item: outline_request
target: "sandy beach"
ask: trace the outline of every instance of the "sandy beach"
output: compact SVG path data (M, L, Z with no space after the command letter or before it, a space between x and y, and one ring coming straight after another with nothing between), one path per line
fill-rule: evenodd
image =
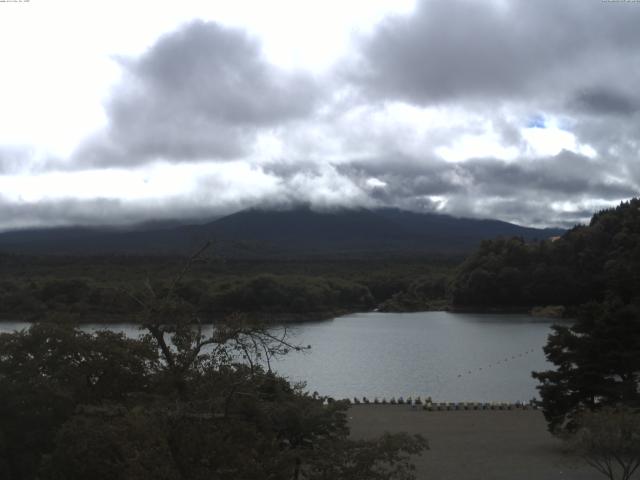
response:
M430 412L404 405L353 405L349 411L349 419L353 438L370 438L386 432L404 432L421 434L429 440L430 449L415 459L418 480L596 480L604 478L581 459L566 453L561 442L548 433L542 413L536 410L438 411Z

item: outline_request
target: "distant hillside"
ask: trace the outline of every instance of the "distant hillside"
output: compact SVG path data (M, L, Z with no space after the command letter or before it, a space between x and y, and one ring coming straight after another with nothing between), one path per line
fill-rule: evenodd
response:
M510 239L486 241L463 263L454 282L452 293L454 307L506 307L548 305L578 306L586 302L606 300L626 304L635 302L640 304L640 199L633 199L614 208L596 213L588 226L579 226L570 230L555 241L527 245L518 240Z
M125 231L103 228L83 228L79 227L13 231L0 234L0 252L78 254L113 253L143 253L147 254L186 253L195 249L206 240L214 240L218 252L233 256L312 255L421 252L426 253L463 253L477 246L482 239L517 236L526 240L543 239L560 234L562 230L527 228L501 221L458 218L445 215L416 213L394 209L342 209L330 212L319 212L303 207L287 210L271 210L249 209L200 225L175 226L170 228L149 228L141 226Z

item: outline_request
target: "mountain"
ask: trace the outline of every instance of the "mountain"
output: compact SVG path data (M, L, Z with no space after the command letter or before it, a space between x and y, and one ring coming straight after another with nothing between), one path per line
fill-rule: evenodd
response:
M527 240L542 239L561 234L563 230L527 228L501 221L460 218L445 215L418 213L394 209L342 209L329 212L317 212L305 206L288 210L273 210L251 209L241 211L204 224L182 225L160 228L143 224L129 229L71 227L13 231L0 233L0 252L23 253L89 254L106 253L143 253L147 254L184 253L195 250L207 240L215 241L217 252L234 256L382 253L462 253L476 247L481 240L501 236L519 236Z

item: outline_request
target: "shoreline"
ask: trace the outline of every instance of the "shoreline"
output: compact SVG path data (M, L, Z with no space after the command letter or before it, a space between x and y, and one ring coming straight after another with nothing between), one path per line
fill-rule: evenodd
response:
M272 324L309 323L308 322L328 321L338 317L363 312L345 310L343 311L337 311L298 313L294 312L276 313L244 313L245 318L254 320L259 323ZM112 314L79 314L75 313L66 315L70 323L75 323L79 325L94 324L137 324L136 315ZM35 316L31 316L24 318L18 318L0 317L0 323L33 323L42 322L61 323L55 320L56 314L54 313L52 318L42 320ZM233 312L218 312L209 316L201 322L204 325L220 320L228 316L233 314ZM60 318L64 318L64 314L60 313Z
M403 314L418 313L445 312L455 314L487 314L502 315L517 314L528 315L535 318L545 318L569 321L573 318L564 315L565 311L564 307L557 306L535 307L475 307L471 306L457 307L449 305L439 305L423 310L414 310L410 309L399 311L374 309L366 311L346 309L306 312L244 312L244 316L259 323L270 324L290 324L329 321L339 317L356 314L379 313ZM43 320L35 313L21 318L11 318L0 315L0 323L20 322L25 323L35 323L39 321L58 323L56 317L81 325L86 324L137 324L135 313L131 315L114 313L108 314L91 312L82 314L75 313L53 312L50 318ZM236 312L215 312L202 319L202 324L209 324L224 318Z
M444 308L430 310L410 311L397 312L373 310L366 311L354 310L343 310L321 311L303 313L291 312L270 313L258 312L251 312L243 314L243 316L259 324L274 325L303 324L317 322L328 322L344 316L359 314L409 314L441 312L455 314L505 315L516 314L526 315L536 318L555 320L571 321L571 318L558 317L553 315L539 315L530 310L514 309L482 309L464 308L460 309ZM31 324L40 322L49 323L67 323L79 325L104 324L139 324L136 318L136 314L130 316L122 314L98 314L94 313L84 314L73 313L67 315L54 313L48 318L43 319L35 315L21 318L0 316L0 324L17 323ZM202 325L211 324L233 314L233 312L217 312L200 321ZM192 325L198 325L195 321Z

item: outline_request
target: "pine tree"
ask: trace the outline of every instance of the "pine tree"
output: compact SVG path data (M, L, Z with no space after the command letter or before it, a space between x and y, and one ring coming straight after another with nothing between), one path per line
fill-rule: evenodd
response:
M606 304L588 304L583 308L576 322L571 326L555 326L544 350L548 360L556 366L556 370L532 373L541 383L538 388L542 399L541 403L550 431L558 433L564 430L572 431L576 426L576 417L585 410L596 410L610 405L640 406L640 309L636 305Z

